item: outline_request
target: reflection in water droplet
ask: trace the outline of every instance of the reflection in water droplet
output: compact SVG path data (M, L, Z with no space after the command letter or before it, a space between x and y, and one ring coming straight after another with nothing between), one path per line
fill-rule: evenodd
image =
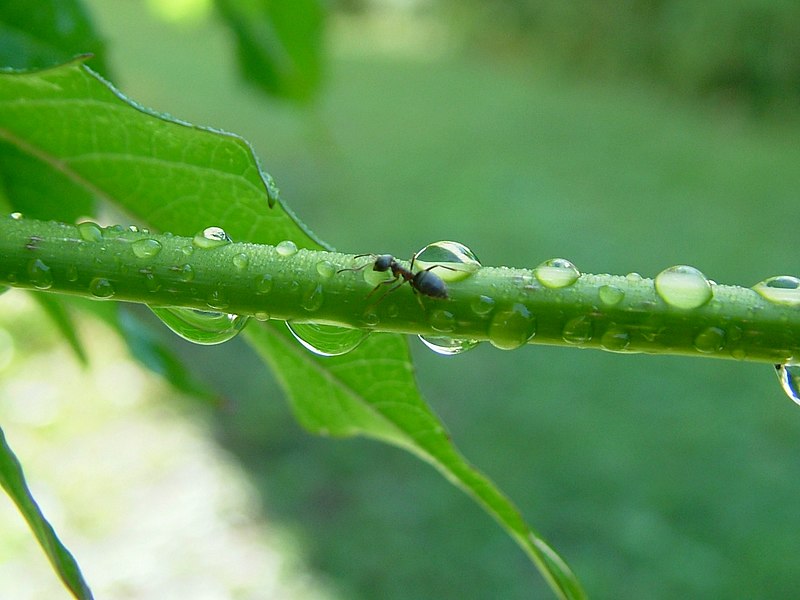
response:
M313 353L323 356L336 356L345 354L353 350L369 335L367 331L336 326L310 323L294 323L287 320L286 324L289 330L302 345Z
M179 307L150 307L153 313L174 332L185 339L196 344L209 345L218 344L230 340L240 332L249 320L246 316L205 311Z
M485 295L480 295L472 300L471 305L472 310L477 316L484 317L491 313L495 305L494 299Z
M212 226L205 229L194 236L192 242L195 247L202 249L212 249L227 245L233 241L221 227Z
M455 327L455 320L454 316L451 312L444 310L435 310L430 313L429 322L432 328L436 331L445 333L453 331Z
M256 284L256 293L261 295L268 294L272 290L273 286L273 278L271 274L265 274L259 278Z
M578 269L568 260L560 258L553 258L542 263L534 269L534 274L541 284L549 288L557 289L567 287L576 282L580 275Z
M245 253L241 253L235 255L232 260L235 268L240 272L244 272L247 268L249 264L249 258Z
M90 282L89 289L90 292L95 298L106 299L113 297L115 291L112 283L107 278L97 277Z
M298 252L298 247L293 241L289 240L284 240L276 245L276 251L280 256L285 257L290 257Z
M102 241L103 237L102 230L98 224L90 221L79 223L77 226L78 231L82 239L89 242L97 242Z
M134 241L131 245L132 252L139 258L144 259L152 258L159 254L162 248L162 246L160 242L154 239L142 239Z
M44 263L41 259L33 259L28 264L27 270L30 283L38 289L46 290L53 286L53 276L50 267Z
M324 295L321 284L317 284L314 288L310 290L302 300L302 305L304 309L310 312L316 311L323 305L324 299Z
M447 241L440 241L428 245L419 251L414 258L414 266L416 271L420 271L434 267L431 271L437 275L445 282L453 282L465 279L479 269L481 265L474 253L468 248L459 242Z
M428 348L441 355L450 356L462 353L479 345L479 341L475 340L456 339L444 336L434 336L418 335L419 338Z
M779 381L784 391L789 398L800 406L800 365L786 364L776 364L775 367Z
M630 335L623 329L613 326L605 331L601 338L601 345L603 349L613 352L624 352L628 347L630 343Z
M316 269L319 275L324 279L329 279L335 274L336 270L335 266L330 261L324 260L316 263Z
M603 285L598 290L598 295L601 302L607 306L615 306L624 299L624 291L617 287L612 285Z
M9 215L11 219L16 220L20 220L23 218L23 214L20 212L13 212Z
M800 279L790 276L778 276L769 278L757 284L752 288L768 301L777 304L791 306L800 306Z
M710 283L700 271L693 267L686 265L677 265L666 269L657 275L655 279L655 289L659 296L669 305L682 309L693 309L704 305L711 300L713 293Z
M490 343L497 348L505 350L512 350L520 347L527 343L536 333L536 320L525 305L516 302L510 309L499 311L492 317L488 333Z
M700 353L712 353L719 352L724 347L725 339L725 331L716 327L708 327L700 332L696 337L694 341L694 346Z
M565 342L572 344L582 344L591 340L593 331L593 326L591 318L585 315L581 315L568 320L562 331L562 336Z

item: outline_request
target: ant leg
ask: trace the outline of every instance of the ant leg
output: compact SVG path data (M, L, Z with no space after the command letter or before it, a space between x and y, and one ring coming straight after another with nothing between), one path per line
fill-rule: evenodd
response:
M398 280L399 276L397 276L391 279L381 282L374 287L372 291L365 297L368 298L374 294L377 290L381 288L381 286L394 284ZM385 295L396 289L406 281L401 281L401 283L387 291ZM381 300L384 298L382 296Z
M369 262L359 267L353 268L344 268L337 271L337 274L342 272L351 271L356 272L362 270L369 265ZM375 254L361 254L353 256L355 260L356 259L367 256L375 257Z

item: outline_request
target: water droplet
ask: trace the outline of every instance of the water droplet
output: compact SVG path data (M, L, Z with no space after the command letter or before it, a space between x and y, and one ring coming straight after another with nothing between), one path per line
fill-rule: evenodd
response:
M298 247L293 241L289 240L284 240L276 245L276 251L280 256L285 257L290 257L298 252Z
M368 309L368 311L363 314L362 318L362 322L369 327L373 327L377 325L380 321L378 314L374 310Z
M240 272L244 272L247 268L249 264L249 257L243 253L239 253L233 257L232 261L236 270Z
M272 176L266 173L262 173L262 177L266 187L268 203L269 208L273 208L276 202L280 201L279 194L279 189L276 184Z
M603 285L598 290L598 294L601 302L605 305L610 307L618 304L624 299L624 291L617 287L612 285Z
M776 364L775 367L779 381L784 391L789 398L800 406L800 365L788 364Z
M302 304L303 308L308 311L311 312L318 310L323 305L324 299L324 295L321 284L317 284L314 288L309 291L303 299Z
M78 268L74 265L67 265L65 273L65 277L68 282L76 282L78 279Z
M497 348L505 350L512 350L520 347L527 343L536 333L536 320L525 305L516 302L510 309L499 311L492 317L488 333L490 343Z
M273 286L273 278L271 274L265 274L261 277L260 277L256 283L256 294L268 294L272 290Z
M700 271L693 267L685 265L678 265L666 269L657 275L655 279L655 288L657 293L667 304L680 309L691 309L701 307L710 301L713 294L711 286L708 280Z
M53 286L53 276L50 267L44 263L41 259L33 259L28 264L27 270L30 283L38 289L46 290Z
M324 279L329 279L335 274L336 270L335 266L329 261L324 260L316 263L316 269L319 275Z
M286 322L288 329L303 346L314 353L323 356L336 356L345 354L353 350L369 335L367 331L336 326L311 323L304 323Z
M198 310L179 307L150 307L153 313L174 332L183 338L191 342L204 345L218 344L229 340L236 336L248 322L249 317L238 315Z
M636 272L632 272L630 273L629 273L625 276L628 281L632 283L641 282L643 279L642 275Z
M145 285L149 292L158 292L161 288L161 283L157 277L151 272L145 272Z
M194 269L188 263L178 267L178 275L180 280L184 282L189 282L193 280L195 275Z
M11 219L16 220L20 220L24 217L23 216L21 212L13 212L9 215Z
M139 228L135 225L132 224L127 227L128 231L135 233L139 232Z
M115 293L113 285L108 279L101 277L96 277L90 282L89 289L90 292L95 298L104 299L112 298Z
M222 288L216 288L210 292L206 300L207 303L210 308L215 309L221 310L227 307L229 303L227 296L225 292Z
M212 226L205 229L194 236L192 242L195 247L202 249L212 249L227 245L233 241L221 227Z
M585 315L580 315L567 321L562 331L562 336L565 342L572 344L582 344L591 340L593 332L593 324L591 318Z
M769 278L755 285L752 289L754 290L767 300L773 303L790 306L800 306L800 279L790 276L779 276Z
M472 300L471 307L475 314L481 317L487 316L493 309L495 305L494 299L485 295L480 295Z
M479 341L475 340L456 339L444 336L436 336L418 335L419 338L428 348L441 355L450 356L462 353L479 345Z
M415 269L421 271L429 268L445 282L455 282L465 279L479 269L481 264L475 255L469 248L458 242L450 241L440 241L428 245L415 254L414 261Z
M600 342L603 349L613 352L624 352L628 347L630 343L630 336L628 332L616 326L612 326L607 329L602 336Z
M725 331L716 327L708 327L700 332L696 337L694 341L694 346L700 353L712 353L719 352L724 347L725 339Z
M429 323L434 330L440 332L451 332L455 327L455 320L454 316L451 312L444 310L435 310L431 312L429 319Z
M162 248L161 244L158 240L152 239L140 239L135 241L131 244L131 248L136 257L143 259L147 259L152 258L159 254Z
M554 258L544 262L535 268L534 273L541 284L549 288L557 289L567 287L576 282L580 275L579 271L570 261L560 258Z
M270 316L268 312L261 310L263 311L256 311L253 315L253 316L256 320L264 322L269 320Z
M103 233L101 227L97 224L90 221L79 223L77 226L78 231L82 239L88 242L98 242L103 240Z

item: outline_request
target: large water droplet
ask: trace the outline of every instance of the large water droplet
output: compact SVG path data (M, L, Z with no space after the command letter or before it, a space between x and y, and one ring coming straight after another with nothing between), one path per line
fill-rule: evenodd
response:
M562 337L565 342L572 344L583 344L591 340L593 332L593 324L591 318L585 315L580 315L567 321L562 331Z
M227 245L233 241L221 227L212 226L205 229L194 236L192 242L195 247L202 249L212 249Z
M430 270L440 277L443 281L452 282L463 280L479 269L481 264L475 255L469 248L458 242L450 241L440 241L428 245L415 254L414 261L415 270L421 271L434 267Z
M87 221L78 224L77 227L79 234L84 241L93 242L97 242L102 241L103 235L101 227L97 224L91 221Z
M694 346L700 353L713 353L721 351L725 342L725 331L716 327L708 327L700 332L695 338L694 342Z
M103 299L109 299L116 293L112 283L108 279L101 277L96 277L90 282L89 289L90 293L96 298Z
M162 246L160 242L154 239L140 239L135 241L131 244L131 248L135 256L141 259L147 259L152 258L159 254L162 248Z
M330 279L336 272L336 268L334 264L327 260L322 260L324 261L319 261L316 265L316 269L319 275L324 279Z
M441 355L450 356L462 353L479 345L479 341L475 340L461 339L457 339L444 336L438 336L418 335L419 338L428 348Z
M775 367L779 381L784 391L789 398L800 406L800 365L788 364L776 364Z
M578 269L568 260L560 258L554 258L544 262L535 268L534 274L541 284L549 288L557 289L567 287L576 282L580 275Z
M280 256L285 257L290 257L298 252L298 247L293 241L289 240L284 240L276 245L276 251Z
M657 294L668 304L679 309L691 309L701 307L710 301L713 294L711 285L707 278L696 268L686 265L678 265L666 269L657 275L655 279L655 287Z
M183 338L196 344L209 345L222 343L235 337L243 328L250 318L246 316L206 311L178 307L150 307L153 313L174 332Z
M603 285L598 290L598 295L601 302L605 305L610 307L618 304L624 299L624 291L616 286L610 285Z
M30 283L35 287L42 290L49 289L53 284L53 276L50 267L43 262L42 260L37 258L29 261L27 270Z
M778 276L769 278L757 284L752 288L767 300L773 303L790 306L800 306L800 279L790 276Z
M615 352L624 352L628 347L630 343L630 336L628 332L623 329L616 326L610 326L603 334L600 341L602 348L608 351Z
M286 324L289 330L302 345L313 353L323 356L336 356L345 354L353 350L369 335L367 331L336 326L311 323L298 323L287 321Z
M536 320L525 305L517 303L508 309L499 311L492 317L488 333L490 343L497 348L505 350L512 350L520 347L527 343L536 333Z

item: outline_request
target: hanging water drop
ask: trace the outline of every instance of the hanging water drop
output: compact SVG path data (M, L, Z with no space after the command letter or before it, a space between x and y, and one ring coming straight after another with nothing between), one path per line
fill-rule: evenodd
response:
M287 321L286 325L292 334L304 347L312 352L321 356L337 356L345 354L351 351L364 341L369 334L367 331L336 326L311 323L298 323Z
M131 248L135 256L141 259L147 259L155 257L160 253L162 246L158 240L147 238L149 239L140 239L135 241L131 244Z
M593 326L591 318L585 315L580 315L567 321L562 330L562 337L565 342L572 344L583 344L591 340L593 331Z
M42 260L37 258L29 261L27 271L29 280L32 285L38 289L45 290L53 286L53 276L50 267L43 262Z
M491 313L495 305L494 299L485 295L480 295L472 300L471 305L472 310L478 317L486 317Z
M462 353L478 346L480 341L465 339L459 339L443 336L418 335L419 338L428 348L437 353L446 356L450 356Z
M284 257L288 257L292 256L298 252L298 247L293 241L289 240L284 240L276 245L276 251L280 256Z
M757 284L752 288L764 298L773 303L788 306L800 306L800 279L790 276L778 276L769 278Z
M788 364L778 364L774 365L779 380L783 390L790 399L800 406L800 365Z
M214 226L205 229L195 235L192 241L193 245L198 248L207 250L217 248L229 244L232 240L222 228Z
M175 333L190 342L203 345L210 345L222 343L235 337L243 328L250 318L246 316L206 311L180 307L150 307L151 311L166 325Z
M89 289L90 293L96 298L101 299L108 299L114 296L115 290L112 283L108 279L101 277L96 277L90 282Z
M490 343L497 348L505 350L511 350L521 347L534 337L536 330L536 320L525 305L516 302L511 308L497 312L493 317L489 326L488 335Z
M467 247L459 242L449 241L440 241L428 245L414 255L414 267L419 271L429 269L445 282L456 282L467 278L480 268L481 264L473 252Z
M713 294L711 285L707 278L696 268L686 265L677 265L666 269L657 275L655 279L655 288L657 293L667 304L680 309L692 309L701 307L710 301Z
M576 282L580 276L578 269L568 260L560 258L553 258L542 263L534 269L534 274L540 283L549 288L557 289L567 287Z
M90 221L85 221L77 225L78 232L83 240L89 242L97 242L102 241L103 237L102 230L98 224Z

